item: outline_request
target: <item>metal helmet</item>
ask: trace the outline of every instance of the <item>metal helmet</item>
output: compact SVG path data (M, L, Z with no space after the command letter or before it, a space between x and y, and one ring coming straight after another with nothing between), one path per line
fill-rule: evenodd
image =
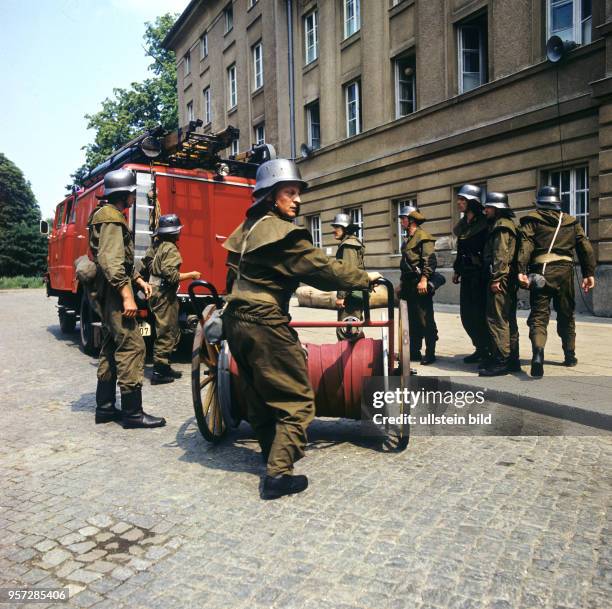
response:
M153 235L172 235L179 234L182 228L182 226L178 215L174 214L168 214L160 216L157 228Z
M400 217L404 216L407 217L413 212L417 211L416 207L412 205L402 205L399 210L398 216Z
M347 229L352 223L349 215L344 213L340 213L335 215L334 219L330 226L334 227L338 226Z
M253 194L254 200L250 208L251 209L263 202L275 187L283 183L294 182L298 183L304 190L308 185L302 178L298 168L294 162L288 159L274 159L261 164L256 173L256 182Z
M537 193L536 202L536 207L546 209L561 210L561 201L558 188L548 185L540 188Z
M487 192L486 199L484 205L486 207L494 207L500 209L510 209L508 202L508 198L506 194L502 192Z
M104 178L104 189L103 194L98 198L105 198L114 193L131 193L136 192L137 188L136 183L136 175L133 171L126 169L118 169L107 173Z
M478 186L471 184L464 184L459 190L456 197L462 197L468 200L475 201L481 204L482 189Z

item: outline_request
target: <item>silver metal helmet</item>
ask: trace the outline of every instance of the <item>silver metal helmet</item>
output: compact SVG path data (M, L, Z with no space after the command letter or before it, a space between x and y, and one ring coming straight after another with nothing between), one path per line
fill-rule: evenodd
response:
M347 229L352 223L349 215L344 213L340 213L335 215L334 219L330 226L334 227L338 226Z
M250 208L251 209L263 202L268 196L274 188L283 183L293 182L299 184L303 191L308 185L302 178L298 168L294 162L288 159L273 159L262 164L258 169L256 175L256 182L253 194L254 200Z
M126 169L118 169L107 173L104 178L104 189L103 194L98 198L105 198L112 194L121 192L130 193L137 191L136 180L136 175L133 171Z
M551 186L544 186L538 190L536 201L536 207L539 208L557 210L561 210L561 201L558 188Z
M456 197L462 197L468 200L477 201L475 202L481 203L482 193L482 189L478 186L471 184L464 184L459 190Z
M413 212L418 210L416 207L412 205L402 205L400 208L398 215L400 217L404 216L407 217Z
M494 207L500 209L510 209L508 198L506 194L502 192L487 192L486 199L484 205L486 207Z

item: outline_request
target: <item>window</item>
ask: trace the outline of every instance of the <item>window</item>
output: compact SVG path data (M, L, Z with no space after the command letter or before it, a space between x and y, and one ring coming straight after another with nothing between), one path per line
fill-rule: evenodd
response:
M254 129L254 133L255 145L265 144L265 123L261 123L256 125Z
M204 126L212 122L211 94L210 87L206 87L203 91L203 104Z
M344 39L348 38L360 29L360 0L344 0Z
M189 52L185 54L184 59L184 76L186 76L190 74L191 70L191 63L190 52Z
M309 224L310 232L312 236L313 244L315 247L322 248L321 231L320 215L314 215L309 217Z
M361 132L360 86L358 81L355 81L345 86L346 123L347 137L355 136Z
M305 36L304 34L305 48L305 64L308 64L314 61L318 56L318 10L314 10L304 17L304 28Z
M255 6L257 4L258 0L249 0L249 8L251 8Z
M62 218L64 210L64 202L57 207L55 224L55 228L59 228L62 224Z
M208 55L208 37L207 33L205 33L201 36L200 41L200 58L203 59L207 57Z
M567 213L576 217L588 235L589 197L589 184L588 167L575 168L559 170L553 170L545 173L544 178L544 182L550 185L556 186L559 190L562 201L562 210Z
M415 56L413 54L395 60L395 87L396 109L396 118L402 117L414 112L416 108L415 73L416 67Z
M488 80L487 54L487 18L486 13L477 18L459 25L457 34L458 40L458 66L459 94L464 93L482 85Z
M261 41L252 47L253 65L253 71L254 85L253 90L257 90L262 87L264 83L263 78L263 50Z
M67 224L71 224L75 222L76 208L74 204L77 198L73 197L66 201L66 217L65 221Z
M229 32L233 29L233 7L231 3L224 9L225 30L225 34Z
M356 207L354 208L348 208L344 209L344 213L349 215L352 224L354 224L359 228L356 234L359 239L363 241L363 222L362 207Z
M591 42L592 34L592 0L547 0L547 31L548 37L556 35L564 40L573 41L579 44L587 44Z
M410 206L417 207L415 196L398 200L394 202L394 213L396 220L397 234L398 240L397 238L395 253L400 253L403 242L407 237L406 229L402 226L399 214L401 208L405 206Z
M195 120L193 105L193 101L191 101L187 103L186 108L186 113L187 121L189 122Z
M236 72L236 68L235 63L229 67L227 71L228 77L228 109L232 109L237 106L237 89Z
M307 122L307 141L310 148L314 150L319 149L321 145L320 126L320 121L319 102L318 100L306 106Z
M239 151L239 139L237 138L231 141L231 155L237 155Z

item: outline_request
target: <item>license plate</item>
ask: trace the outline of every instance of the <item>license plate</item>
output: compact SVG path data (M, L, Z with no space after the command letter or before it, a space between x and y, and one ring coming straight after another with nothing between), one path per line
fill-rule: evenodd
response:
M151 336L151 326L148 322L142 321L140 322L139 323L139 329L142 336Z

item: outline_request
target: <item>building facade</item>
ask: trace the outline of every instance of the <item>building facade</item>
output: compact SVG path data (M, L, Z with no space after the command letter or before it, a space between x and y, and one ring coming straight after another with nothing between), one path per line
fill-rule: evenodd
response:
M537 187L550 183L561 187L566 211L580 218L596 250L598 288L586 298L577 297L579 309L612 315L612 30L612 3L601 0L285 0L235 0L231 2L193 0L165 41L177 54L180 124L192 117L204 119L206 129L217 131L230 124L240 128L241 136L233 151L244 151L261 139L274 144L281 156L300 156L300 170L311 186L303 200L301 221L310 229L316 242L325 248L334 246L330 223L336 212L347 211L362 228L368 267L396 277L402 236L396 210L403 201L413 201L427 218L426 228L436 236L439 265L450 270L455 244L452 229L459 218L454 200L457 188L466 181L506 193L519 216L532 207ZM577 44L558 64L546 60L546 42L553 34ZM437 294L438 301L454 302L458 289L449 282Z

